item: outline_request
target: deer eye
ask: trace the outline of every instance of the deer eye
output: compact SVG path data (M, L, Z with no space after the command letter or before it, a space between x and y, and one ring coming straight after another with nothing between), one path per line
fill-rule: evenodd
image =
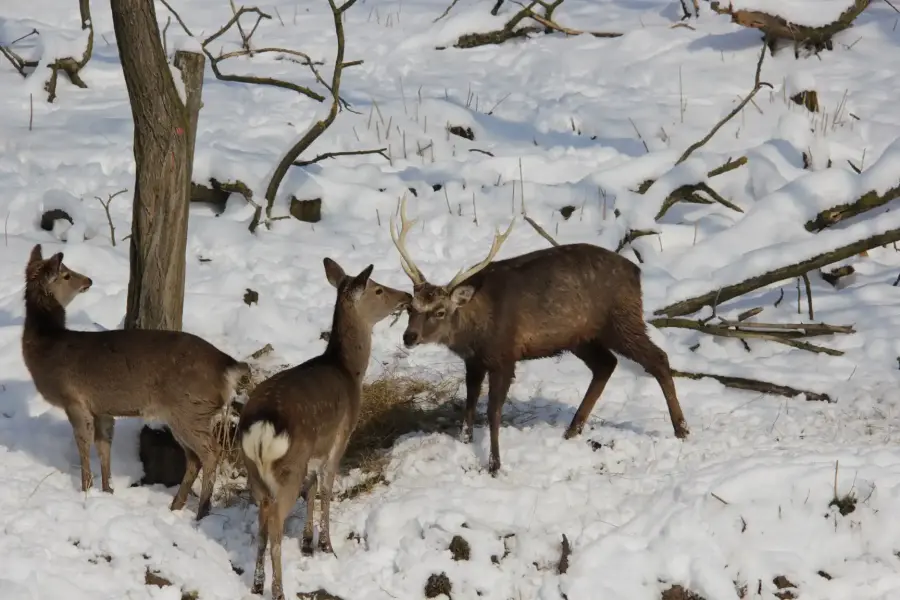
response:
M377 295L382 295L384 290L381 288L376 288L375 293Z
M70 279L70 275L69 273L65 273L63 276L64 281L65 280L69 280Z
M434 314L435 318L439 319L443 319L446 315L446 311L443 309L437 309Z

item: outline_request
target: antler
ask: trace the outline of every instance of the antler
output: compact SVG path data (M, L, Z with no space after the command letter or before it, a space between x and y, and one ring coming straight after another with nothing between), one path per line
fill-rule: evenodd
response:
M408 276L412 281L414 285L419 285L426 282L426 279L409 255L406 249L405 242L406 235L417 220L408 220L405 213L407 195L405 192L399 202L399 212L401 221L401 225L398 229L398 233L395 235L393 215L391 218L389 225L392 240L401 257L401 266Z
M488 266L503 244L509 235L515 222L514 218L505 232L501 235L498 228L495 229L495 234L490 251L484 260L466 270L458 272L448 284L444 288L451 289Z

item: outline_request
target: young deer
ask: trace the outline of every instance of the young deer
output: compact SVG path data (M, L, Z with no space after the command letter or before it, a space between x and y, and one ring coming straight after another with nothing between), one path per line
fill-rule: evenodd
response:
M318 487L322 501L318 549L332 553L329 525L330 503L334 478L359 414L363 379L370 359L372 330L375 324L409 303L412 295L369 280L373 264L355 276L348 276L335 261L325 257L324 264L328 281L338 290L329 342L324 353L292 368L280 372L255 387L242 411L238 429L251 492L259 508L258 550L252 592L262 594L265 580L264 559L267 542L271 538L272 600L283 600L281 549L284 522L302 490L306 488L307 514L301 549L306 556L313 553L313 508Z
M32 250L25 274L25 321L22 339L23 358L38 391L50 405L64 409L73 428L81 466L82 491L87 491L92 485L89 457L92 442L96 445L101 464L102 489L110 494L110 454L115 416L139 416L166 422L186 454L187 470L170 508L175 511L183 508L192 485L202 466L203 478L197 521L208 515L220 448L212 433L214 419L231 398L237 381L249 372L249 368L195 335L177 331L117 330L94 332L67 330L66 325L66 308L75 297L91 288L92 279L65 267L62 252L44 260L39 243Z
M401 224L397 233L391 220L391 236L400 255L402 267L414 284L414 296L408 310L410 320L402 338L407 347L430 343L442 344L465 361L467 397L462 437L465 442L472 439L476 405L485 375L489 376L488 415L490 430L490 473L495 475L500 467L498 434L502 410L518 361L544 358L570 351L587 365L593 376L582 401L564 436L568 439L579 434L618 362L612 350L636 362L657 379L665 397L676 438L685 438L689 432L677 398L667 355L648 338L644 324L640 270L634 263L604 248L582 243L557 246L491 262L512 229L513 222L504 234L497 232L488 256L480 263L456 275L446 286L431 285L409 256L404 239L415 222L406 218L404 195L399 208Z

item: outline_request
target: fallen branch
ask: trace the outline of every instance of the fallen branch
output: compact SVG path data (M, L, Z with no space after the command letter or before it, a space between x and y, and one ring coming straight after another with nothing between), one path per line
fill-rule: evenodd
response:
M564 0L555 0L548 2L541 0L534 0L526 5L516 2L522 8L512 16L502 28L488 32L464 34L454 43L454 47L464 49L503 43L512 39L524 37L534 33L549 33L556 31L566 35L575 36L585 34L600 38L616 38L624 34L616 32L584 31L563 26L553 21L553 11L561 5ZM544 27L528 26L516 28L526 19L531 19ZM538 4L544 8L544 15L536 13L534 9ZM502 2L498 2L492 11L495 16Z
M733 321L720 319L722 324L734 327L739 327L745 330L775 331L778 332L790 332L791 335L796 334L797 337L805 337L840 334L852 334L856 332L852 325L832 325L824 323L774 323L746 322L740 321L740 315L737 321Z
M718 290L708 292L696 297L675 303L655 311L655 315L665 315L671 317L688 315L714 302L722 303L776 282L799 277L811 270L818 269L880 246L900 241L900 229L893 229L837 248L833 250L796 263L780 267L738 283L726 286Z
M310 160L304 161L294 161L292 164L299 167L305 166L319 162L323 160L332 159L340 156L359 155L369 155L378 154L387 160L391 160L386 153L387 148L380 148L378 149L374 149L350 151L345 151L329 152L321 154Z
M711 335L722 337L736 338L744 340L751 339L756 339L778 343L814 353L822 353L834 356L842 356L845 352L794 339L790 336L780 335L774 332L765 332L741 329L730 325L714 325L704 324L690 319L680 318L661 318L649 321L650 324L658 328L675 328L688 329Z
M900 197L900 184L880 195L874 190L868 192L853 202L836 206L822 211L814 218L805 224L805 230L812 232L818 232L850 218L882 206Z
M51 70L51 74L44 87L48 94L48 102L52 103L56 98L59 73L63 71L72 84L85 90L88 86L80 76L80 71L86 66L92 56L94 37L93 21L91 17L89 0L79 0L79 6L82 31L87 30L88 34L85 49L80 58L68 57L57 58L46 66ZM9 61L22 77L27 77L26 69L38 67L39 61L27 61L11 49L11 45L33 35L40 35L36 28L31 32L11 42L9 46L0 46L0 53Z
M771 53L774 55L776 41L780 39L793 42L795 58L799 58L799 48L803 46L818 51L825 49L832 50L833 44L832 39L834 35L852 26L854 21L870 4L870 0L853 0L852 4L833 22L823 26L813 27L789 22L782 17L771 15L761 11L747 10L734 10L731 6L724 8L717 2L712 2L711 7L716 13L730 15L733 22L744 27L760 30L764 35Z
M726 387L789 397L795 397L804 393L807 401L819 401L831 403L832 401L828 394L802 390L778 384L753 379L696 372L687 372L672 370L672 376L696 380L711 378L716 380Z

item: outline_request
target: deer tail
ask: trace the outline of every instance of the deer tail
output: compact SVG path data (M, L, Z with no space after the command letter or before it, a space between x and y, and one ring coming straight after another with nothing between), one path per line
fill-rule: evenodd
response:
M286 431L277 434L274 424L265 420L261 420L252 424L243 434L241 440L241 447L246 458L254 464L262 480L267 487L271 495L276 495L279 485L273 470L273 464L287 453L291 442L290 437Z

